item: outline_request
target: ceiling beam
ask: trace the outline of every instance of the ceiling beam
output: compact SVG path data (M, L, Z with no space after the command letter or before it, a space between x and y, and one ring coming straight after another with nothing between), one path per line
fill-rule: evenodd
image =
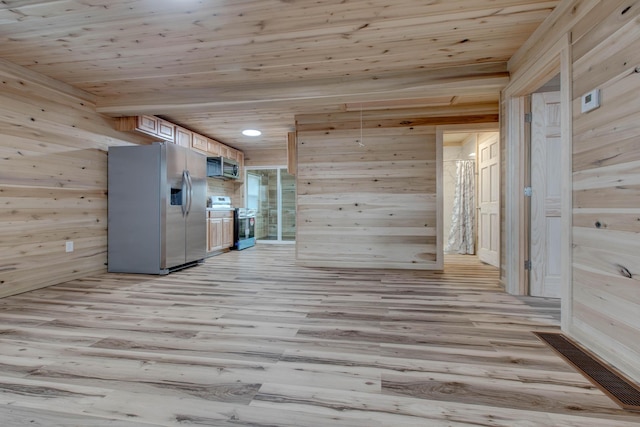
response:
M99 112L116 115L155 114L165 114L209 111L275 109L316 106L334 104L352 104L356 102L371 102L418 99L445 96L453 96L462 93L478 94L497 93L509 82L509 75L506 69L506 63L483 63L443 69L420 70L409 72L384 74L364 77L336 78L282 82L265 85L247 83L240 85L211 86L204 88L160 91L142 94L134 93L119 97L99 99L97 107Z

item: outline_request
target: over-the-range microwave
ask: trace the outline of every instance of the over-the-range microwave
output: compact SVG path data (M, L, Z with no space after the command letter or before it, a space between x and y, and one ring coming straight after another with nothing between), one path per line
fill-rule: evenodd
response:
M207 176L220 178L235 179L239 178L239 168L238 164L235 160L223 157L207 157Z

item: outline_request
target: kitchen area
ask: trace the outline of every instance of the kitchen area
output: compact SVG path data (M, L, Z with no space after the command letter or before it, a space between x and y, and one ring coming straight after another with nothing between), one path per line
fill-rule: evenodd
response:
M151 137L149 145L117 147L109 148L109 159L108 270L114 272L165 274L202 263L208 257L222 254L231 250L242 250L253 247L257 241L255 236L257 208L245 208L244 157L242 152L212 139L196 133L154 116L120 117L117 130L140 133Z

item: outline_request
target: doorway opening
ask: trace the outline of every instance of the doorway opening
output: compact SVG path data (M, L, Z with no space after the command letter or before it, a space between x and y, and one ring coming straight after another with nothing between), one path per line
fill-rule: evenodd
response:
M571 45L569 37L563 37L545 51L545 55L526 69L516 75L502 92L503 114L502 118L505 153L505 224L502 280L508 293L516 295L531 295L530 272L534 262L530 241L545 234L554 233L560 236L559 255L559 296L561 303L561 324L563 331L569 327L572 317L572 244L571 240L572 184L572 122ZM560 200L558 205L560 216L559 222L550 232L530 224L528 204L533 201L528 195L535 191L530 185L528 169L537 166L530 161L531 134L527 117L531 109L529 97L554 79L559 73L559 102L554 108L560 123L559 152L553 160L558 162L555 171L559 173L560 187ZM531 122L541 119L531 114ZM552 210L549 206L542 208L548 212Z
M443 231L444 254L476 255L477 228L476 221L476 184L477 176L476 167L477 135L473 133L444 133L443 138Z
M496 123L471 127L467 125L444 126L438 128L437 134L443 144L443 165L442 169L443 195L443 220L442 237L445 255L470 255L478 258L484 263L500 267L500 139Z
M296 223L296 192L295 177L287 172L287 167L255 167L246 169L246 193L245 197L247 208L256 210L255 238L258 243L295 243Z

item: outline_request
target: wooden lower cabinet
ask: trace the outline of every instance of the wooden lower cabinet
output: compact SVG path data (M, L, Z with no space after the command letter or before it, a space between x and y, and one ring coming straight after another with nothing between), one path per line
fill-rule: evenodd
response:
M213 252L222 249L222 218L213 218L209 217L207 227L207 252Z
M233 244L233 225L234 221L233 216L229 218L223 218L222 227L222 242L223 248L230 248Z
M208 211L207 234L207 252L214 252L229 248L233 246L233 223L234 225L233 211Z

